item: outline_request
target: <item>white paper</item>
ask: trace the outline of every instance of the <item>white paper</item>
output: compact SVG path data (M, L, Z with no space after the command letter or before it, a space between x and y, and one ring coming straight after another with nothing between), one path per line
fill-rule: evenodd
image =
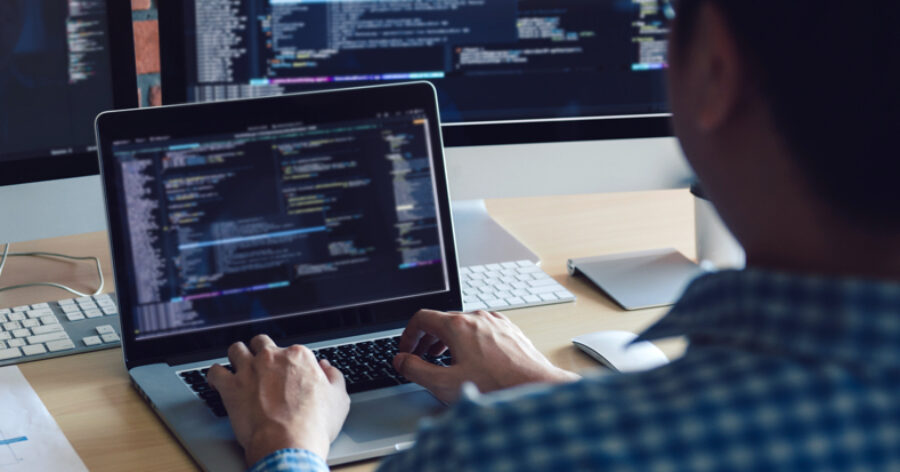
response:
M0 472L39 471L87 471L86 467L17 366L0 368Z

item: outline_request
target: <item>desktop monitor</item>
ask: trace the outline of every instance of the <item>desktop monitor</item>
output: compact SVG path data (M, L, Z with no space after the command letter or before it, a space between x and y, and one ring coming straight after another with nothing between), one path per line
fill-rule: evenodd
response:
M0 0L0 244L104 229L104 215L93 126L95 115L105 110L138 106L131 21L131 2L116 0Z
M455 205L463 265L485 261L485 257L536 259L497 251L484 244L468 244L486 239L479 231L466 231L484 222L482 206L461 204L466 199L619 191L686 186L692 176L671 133L664 80L668 33L664 1L646 0L159 0L163 95L165 103L199 102L410 80L431 80L438 89L451 192Z

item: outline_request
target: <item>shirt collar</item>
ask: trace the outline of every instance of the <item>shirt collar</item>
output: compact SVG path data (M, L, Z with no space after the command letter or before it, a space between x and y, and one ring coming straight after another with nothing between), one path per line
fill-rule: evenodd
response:
M900 283L894 282L793 275L755 270L721 272L702 276L692 283L670 313L640 336L644 340L654 340L677 336L687 336L692 345L702 343L728 345L761 352L799 357L807 360L862 364L866 366L900 368Z

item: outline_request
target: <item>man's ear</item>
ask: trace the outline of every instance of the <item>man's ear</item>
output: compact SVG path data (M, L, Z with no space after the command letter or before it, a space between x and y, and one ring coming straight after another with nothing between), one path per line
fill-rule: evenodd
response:
M708 132L717 129L727 123L735 114L745 98L747 67L727 18L720 8L713 2L704 2L699 11L690 62L694 69L689 75L698 82L694 85L697 91L695 105L697 125L701 131Z

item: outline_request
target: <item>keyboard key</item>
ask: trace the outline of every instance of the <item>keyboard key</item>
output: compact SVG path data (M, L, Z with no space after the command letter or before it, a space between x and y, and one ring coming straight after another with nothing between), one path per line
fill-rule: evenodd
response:
M7 315L8 314L0 314L0 323L5 323L9 321ZM2 326L0 326L0 329L2 329Z
M485 302L489 309L500 309L510 307L508 306L510 305L503 300L496 299L498 300L494 300L486 301Z
M36 319L29 319L22 321L22 324L23 328L32 328L40 325L40 321Z
M75 302L80 303L82 303L93 302L93 298L89 296L85 296L87 297L80 297L75 299Z
M380 378L382 379L370 380L365 380L347 385L347 390L350 394L384 388L399 385L398 381L397 381L392 378Z
M115 329L110 325L103 325L97 327L96 330L99 335L108 334L115 334Z
M22 312L26 312L29 310L29 306L25 305L23 306L14 307L12 310L14 313Z
M501 266L506 269L515 269L519 266L516 263L512 262L505 262L507 263L502 263Z
M27 317L25 313L23 312L15 312L8 315L7 314L7 318L11 321L21 321L26 319Z
M65 313L79 313L82 311L77 307L79 306L72 304L74 305L65 305L61 306L62 311Z
M64 332L64 328L58 324L53 324L51 325L47 325L35 327L31 329L32 333L35 335L39 335L57 332Z
M26 338L32 335L31 330L29 329L20 329L12 331L12 334L14 338Z
M102 317L103 315L102 311L98 309L92 309L88 310L85 310L84 313L85 317L90 318L95 318Z
M3 327L5 331L11 331L15 330L20 329L22 328L21 323L18 321L10 321L3 324Z
M31 305L32 310L50 309L50 305L47 303L41 303L37 304Z
M72 299L62 299L64 300L59 300L57 303L61 306L70 305L74 305L75 303L76 302Z
M3 331L1 332L0 333L0 340L7 340L12 338L12 337L11 333Z
M41 324L46 326L47 325L59 324L59 320L55 317L57 316L49 315L51 316L45 316L41 318L40 317Z
M523 298L517 297L510 297L505 300L510 306L514 306L523 305L526 303Z
M53 315L52 309L47 308L45 309L34 309L27 312L27 316L32 319L40 318L44 316Z
M15 358L22 357L22 353L18 348L14 347L14 348L0 350L0 361L5 360L13 359Z
M113 306L114 307L105 307L102 309L103 313L107 316L112 316L118 314L118 310L117 308Z
M26 339L18 338L16 339L11 339L6 341L6 344L10 347L19 347L27 345Z
M21 348L23 352L26 356L37 355L47 353L47 350L44 345L40 344L34 345L24 346Z
M64 331L55 332L39 335L32 336L27 338L29 344L48 343L48 348L50 342L53 342L65 340L69 340L68 334Z
M6 315L12 312L12 310L8 309L0 309L0 315Z
M548 286L533 287L528 290L534 295L540 296L544 294L552 293L557 291L561 288L557 285Z
M543 278L545 279L535 280L528 283L532 287L540 287L553 285L554 286L558 285L555 279L549 278Z
M102 339L104 343L115 343L120 341L118 334L114 333L110 334L105 334L101 335L101 339Z
M546 294L541 294L540 296L543 301L554 301L558 300L558 296L557 298L553 293L544 293Z
M94 310L98 310L99 312L99 306L92 302L91 303L83 304L79 304L78 307L83 311Z
M67 313L66 316L67 318L70 322L83 320L85 319L85 315L83 313L79 312L76 312L72 313Z
M542 301L540 297L533 295L527 295L522 297L527 303L536 304L534 303L539 303Z
M82 339L83 343L87 346L94 346L102 344L102 342L99 336L89 336Z
M69 339L65 339L67 340L54 341L46 343L47 349L51 352L57 352L61 351L74 349L75 347L74 343Z

